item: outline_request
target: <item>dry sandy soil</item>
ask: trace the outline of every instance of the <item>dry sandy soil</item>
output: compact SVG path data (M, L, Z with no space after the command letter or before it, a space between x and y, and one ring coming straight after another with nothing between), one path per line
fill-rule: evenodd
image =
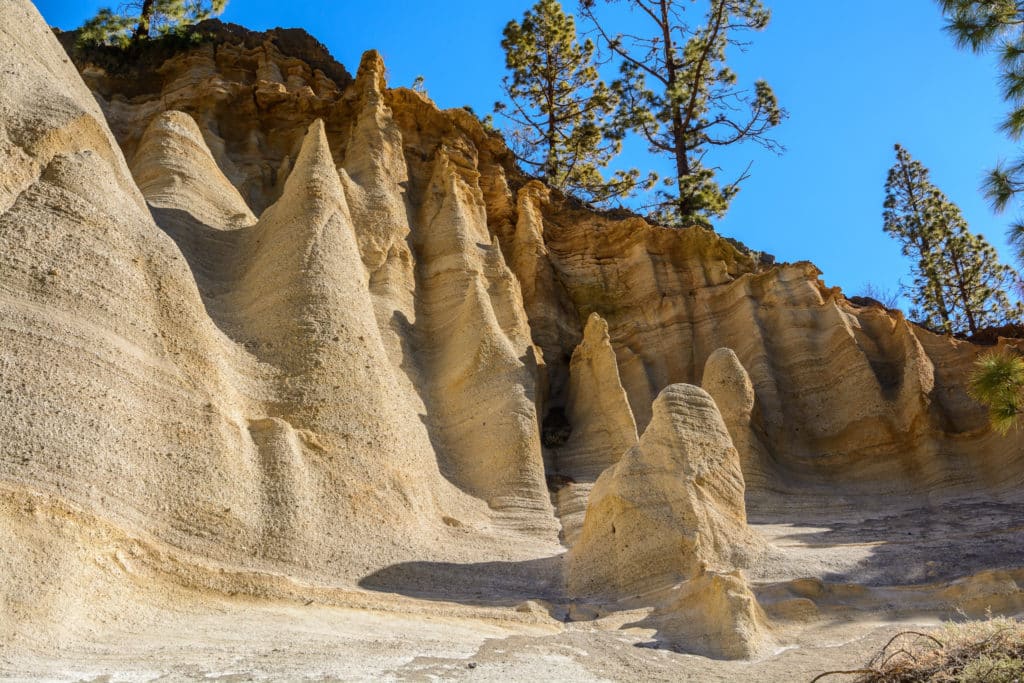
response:
M752 523L780 552L753 577L757 593L772 596L794 579L815 575L835 584L856 584L860 587L817 602L822 613L806 625L792 625L777 632L779 644L772 652L751 661L725 661L678 653L658 642L657 629L642 627L645 609L602 616L574 613L571 604L532 599L538 592L529 590L531 571L543 572L542 563L525 563L511 572L526 588L507 590L509 570L494 571L479 565L417 569L424 574L418 581L395 577L396 582L421 588L389 593L383 577L378 591L335 593L331 600L375 607L355 609L292 601L262 601L171 592L158 599L168 606L108 614L86 631L69 633L57 653L0 653L6 680L358 680L570 680L805 681L826 670L858 668L891 637L904 629L934 626L943 618L980 617L990 607L1009 613L1020 599L1014 582L984 577L968 592L942 597L956 578L1021 564L1024 503L958 500L865 517L839 511L828 526L794 523ZM426 574L442 585L430 587Z

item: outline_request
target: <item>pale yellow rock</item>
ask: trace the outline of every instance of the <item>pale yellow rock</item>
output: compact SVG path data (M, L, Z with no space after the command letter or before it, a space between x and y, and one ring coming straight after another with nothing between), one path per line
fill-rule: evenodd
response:
M342 166L342 179L354 223L362 257L370 276L371 291L377 300L378 316L382 329L397 325L392 316L399 313L411 323L414 319L414 282L413 261L407 241L410 231L405 187L409 178L402 147L402 135L392 118L392 113L385 100L384 64L378 53L371 51L364 55L354 86L357 96L358 112L352 123Z
M705 363L702 384L702 388L712 396L727 426L748 426L755 404L756 396L748 375L734 352L727 348L720 348L713 352Z
M188 213L190 217L210 227L224 230L252 225L256 219L237 191L217 165L195 121L186 113L170 110L160 114L151 121L135 151L131 167L133 177L149 204L157 208L175 209Z
M23 1L0 8L0 151L6 176L20 183L16 196L4 194L0 206L0 339L4 359L0 373L0 480L6 513L0 516L5 548L20 549L5 558L0 579L5 595L20 603L12 618L0 618L0 627L9 637L26 623L61 624L74 630L78 618L105 609L93 599L94 573L78 552L63 552L78 542L90 547L92 530L81 515L62 517L75 531L49 542L44 517L18 516L20 497L51 499L96 512L135 535L156 534L183 551L238 560L251 553L261 534L261 488L243 420L247 400L231 381L240 374L256 372L255 364L238 352L207 316L192 275L174 244L154 223L95 102L35 9ZM61 580L49 582L39 569L57 561ZM41 644L60 635L57 628ZM34 595L27 603L16 596Z
M463 109L439 111L427 97L404 88L386 89L379 55L368 52L356 83L312 38L279 29L261 34L211 27L216 39L168 56L157 77L130 79L98 64L82 64L82 72L98 98L119 143L132 161L150 122L170 108L190 113L218 164L256 214L279 196L308 124L320 117L342 177L388 356L418 393L426 383L411 329L416 325L416 280L426 266L406 249L420 241L438 149L454 150L475 175L484 211L481 244L497 237L507 267L518 279L530 340L543 351L534 398L540 422L567 403L569 361L591 311L607 320L621 380L640 430L649 422L651 401L670 383L700 383L706 359L719 347L733 348L757 392L759 437L781 475L772 486L796 493L838 477L858 494L908 495L934 489L969 491L978 485L1013 490L1024 481L1021 435L1000 438L987 430L984 411L964 393L964 376L979 348L925 332L883 308L856 308L819 280L820 273L809 262L765 267L709 230L667 230L619 213L595 213L523 176L500 140ZM2 181L19 187L14 164ZM199 286L217 289L213 276ZM88 131L70 136L84 141Z
M595 480L604 470L618 462L624 453L636 444L638 438L636 425L625 394L620 382L618 368L608 334L607 323L595 312L588 319L581 344L575 349L570 365L570 373L567 414L573 430L571 438L557 458L559 471L579 480Z
M739 454L748 501L753 490L758 491L766 487L774 469L768 452L761 440L757 427L753 422L756 398L755 391L748 375L734 352L726 347L713 352L705 363L701 385L714 400Z
M582 527L590 490L602 472L616 463L637 441L636 425L619 377L615 355L610 343L606 322L594 312L588 320L581 343L574 351L570 365L567 417L572 430L569 440L552 454L556 471L568 480L555 494L563 530L563 540L568 546L574 543Z
M719 659L748 659L769 653L774 644L768 619L759 605L746 580L740 572L722 573L707 571L673 589L664 607L657 608L641 625L656 628L658 643L679 651Z
M133 166L146 196L140 193L89 92L62 60L60 48L33 8L21 2L3 7L0 54L8 87L3 90L0 147L19 186L0 214L0 342L5 358L0 383L0 437L5 445L0 470L4 497L35 495L81 510L66 522L86 536L97 519L124 534L169 549L159 571L186 586L206 586L214 574L223 593L278 594L280 576L300 577L317 585L355 585L370 573L405 561L474 562L496 553L509 559L556 552L553 518L544 488L535 415L510 413L518 429L501 446L537 458L522 488L542 521L514 526L521 536L495 535L495 514L483 500L459 489L442 475L419 395L388 355L348 203L321 121L310 125L278 200L256 222L218 167L190 118L173 111L156 116L134 151ZM1 517L6 545L27 547L3 564L5 594L37 596L2 627L26 637L35 626L62 619L56 605L66 583L37 584L35 566L59 551L29 519ZM101 588L76 554L68 559L62 575L86 595L131 593L115 576ZM503 316L515 318L514 280L505 276L506 292L495 292ZM63 134L67 120L100 132L93 136ZM505 387L483 373L479 380L501 396ZM528 350L528 338L521 330L513 337ZM513 490L496 487L510 501L519 500ZM505 470L494 470L494 481L507 481ZM535 545L521 541L536 528ZM105 609L85 602L82 613Z
M499 246L489 237L477 175L470 165L465 149L442 147L438 152L419 228L413 239L415 255L419 264L420 305L416 326L427 385L428 420L440 448L443 471L465 491L488 502L512 528L527 528L554 535L556 528L545 486L536 410L537 354L531 340L518 284L506 266Z
M142 137L130 165L133 176L160 227L172 237L187 259L208 311L215 319L224 320L229 314L222 304L221 296L231 289L240 268L239 254L246 233L240 229L253 225L257 220L238 192L218 166L194 119L183 112L168 110L153 118Z
M597 596L631 605L650 605L656 609L642 625L656 627L658 641L680 650L720 658L749 658L763 651L768 644L766 619L739 568L752 565L767 550L763 541L747 527L740 460L713 399L700 387L678 384L665 388L654 403L652 419L637 445L601 476L592 491L581 534L569 552L569 588L576 596Z
M441 524L443 515L479 524L484 506L459 492L441 475L426 424L419 418L422 404L401 378L388 355L376 315L347 200L333 162L322 122L312 124L279 200L265 211L246 239L238 282L223 298L233 312L224 324L263 362L280 369L287 378L274 397L270 415L307 434L299 460L287 460L296 471L287 477L306 477L311 489L300 493L317 501L313 506L292 502L303 514L314 515L311 528L334 537L332 545L310 536L306 550L308 560L323 568L343 555L374 557L380 549L356 547L358 537L379 525L380 518L388 518L395 529Z
M544 210L549 204L549 190L539 181L533 180L524 184L516 194L514 228L504 231L499 223L492 228L501 241L511 269L521 284L523 307L528 316L533 340L543 351L545 364L544 369L547 390L543 405L545 415L548 404L560 405L567 400L565 393L568 388L568 358L563 348L568 339L579 340L575 325L577 314L560 282L545 242L544 225ZM488 217L491 224L500 221L503 212L492 197L488 203ZM482 173L481 186L489 181L506 188L504 174L499 170L493 179ZM489 166L489 170L501 167Z
M870 657L863 624L839 626L845 648L822 648L818 620L846 623L852 605L872 621L1020 609L1017 493L1024 482L1024 436L994 434L964 385L981 346L929 333L890 311L852 306L808 262L768 267L708 229L663 229L622 211L598 212L525 176L500 138L464 109L441 111L423 94L388 86L379 54L367 52L355 80L308 33L284 28L261 33L211 22L205 40L115 65L78 52L79 74L28 0L0 1L0 665L2 675L28 679L181 677L228 671L264 679L406 677L743 679L808 680L840 658L853 667ZM765 656L755 667L637 649L651 632L666 647L718 657ZM745 569L774 622L770 631L739 568ZM611 632L642 610L653 610L640 627Z
M705 391L692 385L677 384L665 388L654 403L652 420L639 441L615 466L605 471L592 490L581 535L569 553L569 589L577 596L605 596L617 599L639 599L710 570L727 572L750 565L764 550L764 543L747 527L742 476L739 458L715 404Z

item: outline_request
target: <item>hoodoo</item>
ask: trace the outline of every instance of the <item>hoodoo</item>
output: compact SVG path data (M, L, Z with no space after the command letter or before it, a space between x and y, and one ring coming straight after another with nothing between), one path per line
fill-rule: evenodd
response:
M775 264L704 227L666 228L623 210L600 211L524 172L502 136L465 109L441 110L421 91L389 87L380 53L366 52L354 78L303 30L253 31L212 20L121 48L79 45L76 34L51 31L29 0L0 2L0 678L434 678L800 680L828 668L858 668L905 623L1019 610L1023 598L1024 433L995 431L967 388L974 363L986 350L1020 348L1020 340L993 338L989 347L928 330L881 306L852 303L808 262Z
M560 448L552 449L553 466L559 479L555 494L563 539L570 546L574 543L582 526L590 491L601 473L616 463L638 441L636 425L619 377L615 354L609 340L607 323L596 313L592 313L587 322L580 345L575 349L569 366L568 423L571 427L569 438Z
M667 588L711 570L728 571L749 566L764 549L764 542L747 528L743 479L738 455L715 404L706 392L692 385L678 384L665 388L654 403L652 419L638 443L618 463L604 472L592 489L581 536L570 552L570 589L580 596L638 597Z
M722 348L716 350L709 355L704 367L701 386L714 399L739 455L748 499L761 497L761 490L766 487L773 468L768 452L761 440L760 427L756 418L756 393L749 376L732 349Z

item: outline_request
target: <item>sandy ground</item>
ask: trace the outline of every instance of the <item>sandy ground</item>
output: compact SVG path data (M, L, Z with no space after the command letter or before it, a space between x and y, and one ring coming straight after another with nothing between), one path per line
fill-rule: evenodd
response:
M651 630L632 628L611 630L613 623L586 623L561 626L525 626L484 620L435 618L353 610L283 605L226 606L223 610L170 614L141 628L113 628L88 644L71 644L60 652L2 659L3 680L104 681L157 681L213 680L222 681L310 680L681 680L685 681L806 680L825 668L854 666L869 656L897 627L863 623L826 625L804 635L816 645L793 645L765 661L721 662L650 647Z
M773 615L772 601L804 577L817 577L833 590L815 598L820 612L810 621L775 617L777 648L769 657L754 661L717 661L659 648L656 631L634 625L646 616L643 611L610 613L596 618L565 603L515 602L528 596L521 580L503 596L510 568L490 574L486 566L475 565L480 587L452 586L450 597L396 594L383 587L354 594L386 608L381 611L203 596L193 600L185 590L163 607L114 616L69 635L57 651L6 650L0 645L0 679L7 680L102 681L253 680L595 680L754 681L802 681L828 669L856 668L870 658L893 634L911 626L933 626L943 619L963 617L949 590L973 575L997 612L1011 612L1019 589L996 586L985 578L992 569L1024 565L1024 506L1016 502L963 499L857 515L846 509L826 523L773 523L755 519L754 527L772 542L774 553L751 575L761 601ZM469 594L490 591L485 603ZM975 613L985 604L972 596Z
M861 584L868 586L906 586L954 580L986 570L1024 567L1024 503L1010 499L998 500L973 498L895 501L882 510L879 501L863 501L860 513L836 504L832 510L827 500L817 501L815 512L774 511L760 514L755 510L750 513L751 525L767 538L777 551L765 564L750 573L752 580L763 582L779 581L812 575L828 582Z

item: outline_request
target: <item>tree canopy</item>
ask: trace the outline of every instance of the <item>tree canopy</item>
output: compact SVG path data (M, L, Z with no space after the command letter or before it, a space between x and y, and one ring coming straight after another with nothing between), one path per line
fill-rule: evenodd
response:
M222 13L228 0L130 0L121 5L116 12L110 8L103 8L82 26L79 39L82 43L126 46L134 42L170 33L183 26L187 26Z
M1024 358L1010 352L998 351L991 351L979 357L969 383L970 395L988 407L990 423L999 432L1004 434L1019 424L1019 417L1024 408Z
M906 292L915 305L910 314L928 326L949 333L967 332L974 333L985 327L996 326L1021 317L1021 306L1010 302L1007 292L1016 290L1019 281L1013 270L999 263L995 250L981 235L971 233L959 209L931 182L928 170L899 145L895 145L896 162L888 174L883 216L883 230L900 242L903 254L913 263L913 284Z
M1002 94L1011 108L1000 127L1013 141L1020 141L1024 133L1024 3L1014 0L939 0L939 4L947 19L946 29L958 46L980 53L995 50L998 54ZM984 192L996 210L1002 213L1024 189L1024 153L1014 160L998 162L986 175L983 185ZM1016 248L1018 260L1024 263L1024 222L1018 221L1011 225L1009 233L1010 243Z
M606 181L601 171L621 151L621 141L607 136L606 119L618 105L618 98L600 78L593 62L595 47L591 40L579 41L574 16L565 14L559 0L540 0L524 14L521 22L511 21L505 26L502 43L509 73L501 82L508 102L495 102L495 110L513 124L508 139L520 162L533 169L548 185L600 204L630 194L640 173L635 170L617 172L612 179Z
M670 158L675 172L666 178L652 213L656 219L667 224L685 225L724 215L741 182L749 176L749 167L735 178L720 183L712 158L714 149L751 140L777 152L781 147L767 134L786 117L767 81L757 80L750 89L739 86L737 76L726 62L727 47L744 48L743 34L765 29L771 16L759 0L708 0L706 13L696 21L688 20L686 11L693 3L683 0L603 0L607 3L625 2L647 21L648 30L641 35L622 34L603 22L595 9L599 0L581 0L581 12L590 20L609 51L621 60L620 77L612 85L621 102L613 122L613 135L620 137L634 131L646 141L652 153Z

